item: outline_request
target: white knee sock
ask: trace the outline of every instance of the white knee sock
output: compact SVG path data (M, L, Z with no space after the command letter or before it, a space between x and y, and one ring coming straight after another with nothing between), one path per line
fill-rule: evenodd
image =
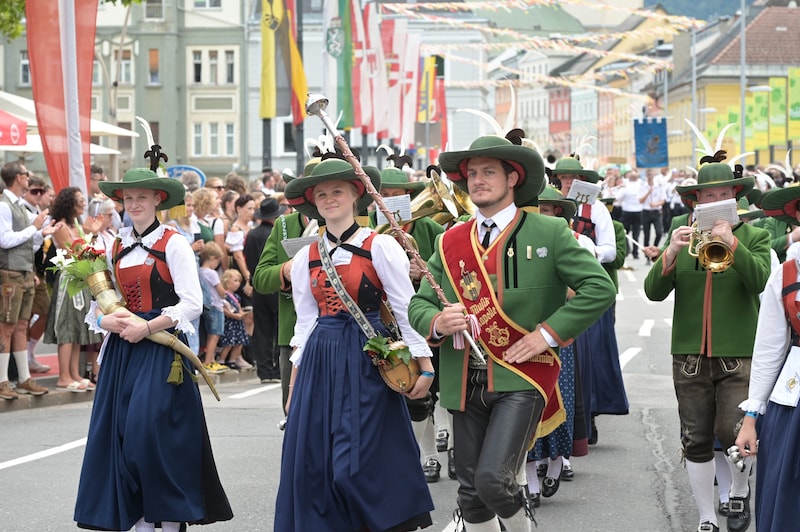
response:
M714 507L714 485L715 468L714 459L702 463L686 460L686 467L689 478L689 481L700 516L700 523L707 522L717 525L717 520Z
M524 508L520 508L514 515L508 518L500 518L507 532L531 532L531 522L529 518L526 514Z
M161 526L162 524L162 532L179 532L181 523L177 522L162 521Z
M555 479L559 478L562 467L563 459L560 455L559 457L549 459L548 468L546 476L550 478Z
M729 501L729 495L731 487L731 465L724 451L715 451L715 466L719 497L719 500L724 503Z
M528 486L530 494L535 494L540 493L540 484L538 479L537 470L537 462L531 461L526 463L526 476L528 480Z
M498 518L494 517L490 520L485 522L479 523L470 523L465 521L464 524L466 532L501 532L500 525ZM512 529L512 530L508 532L517 532Z
M564 467L570 466L571 464L568 458L562 457L562 459Z
M527 474L526 467L527 462L523 461L519 470L516 477L517 483L521 486L528 484L527 478Z
M155 528L154 523L150 523L146 521L143 516L135 525L135 532L154 532Z
M422 463L431 458L437 458L438 454L436 448L435 435L435 429L431 417L429 417L422 421L412 421L412 426L415 438L420 448L421 459Z
M29 357L33 360L34 356L35 349L39 341L39 339L34 339L32 338L28 340L27 348Z
M28 355L27 351L16 351L12 353L14 357L17 366L18 378L18 382L22 383L26 381L31 377L28 364Z
M0 382L8 381L8 369L11 355L8 353L0 353Z
M745 497L748 495L749 491L748 481L753 461L752 457L744 458L745 467L743 472L741 472L736 469L734 465L729 462L729 470L732 482L730 489L730 497Z

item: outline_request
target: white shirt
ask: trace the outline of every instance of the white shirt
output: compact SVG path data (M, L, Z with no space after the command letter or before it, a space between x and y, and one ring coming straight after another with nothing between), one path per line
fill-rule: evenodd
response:
M409 261L403 248L389 235L379 234L374 237L371 250L373 264L390 304L404 340L414 358L431 357L432 353L425 339L410 326L406 309L414 292L409 276ZM293 299L297 315L294 335L290 341L290 345L296 348L290 359L295 366L300 366L304 345L315 327L319 316L318 304L312 292L308 260L310 246L305 246L294 257L291 271ZM331 258L333 266L349 265L353 254L344 248L339 248ZM348 243L360 247L373 230L362 227ZM328 250L332 249L333 245L325 235L323 242Z
M642 212L643 207L640 201L642 195L642 188L643 188L639 179L632 181L628 181L625 186L620 189L617 194L617 199L621 200L621 207L624 212Z
M662 205L654 206L652 205L667 201L666 200L666 191L664 185L657 183L651 186L644 183L641 192L641 197L644 197L650 189L650 193L642 204L643 210L651 210L660 211Z
M595 249L594 254L601 263L613 262L616 258L616 239L611 216L605 204L598 200L592 205L591 220L595 227ZM577 213L582 214L585 205L579 205Z
M36 216L23 207L28 217L30 225L20 231L13 231L13 226L12 213L10 207L4 202L0 202L0 248L9 249L16 247L26 242L32 238L34 251L38 250L43 241L41 230L37 230L35 226L31 225ZM17 203L22 200L10 190L6 188L3 192L9 199L12 203Z
M482 224L488 219L492 221L495 225L492 229L490 237L490 243L512 222L517 213L517 206L512 202L509 206L489 218L482 214L480 210L477 211L476 216L476 223L478 242L482 241L485 229Z
M782 367L790 346L791 332L787 322L781 293L783 288L783 267L778 267L770 276L762 295L751 365L748 399L740 404L739 408L745 411L753 411L764 415L769 397ZM800 300L800 292L796 292L795 300ZM795 281L800 283L800 273Z

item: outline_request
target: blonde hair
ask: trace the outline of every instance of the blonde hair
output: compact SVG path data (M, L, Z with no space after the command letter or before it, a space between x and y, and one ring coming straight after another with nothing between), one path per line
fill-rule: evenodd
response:
M238 270L231 268L224 271L221 279L223 286L227 286L227 283L235 278L242 282L243 278L241 274Z
M222 260L224 257L224 253L219 245L212 241L208 241L203 248L199 253L199 257L201 265L213 259L218 259Z

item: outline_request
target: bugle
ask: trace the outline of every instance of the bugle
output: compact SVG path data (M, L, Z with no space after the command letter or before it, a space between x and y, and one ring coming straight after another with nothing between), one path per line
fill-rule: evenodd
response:
M730 246L719 236L712 236L710 231L702 231L698 229L696 220L692 225L688 250L689 255L697 258L703 268L716 273L726 271L733 263L733 252Z

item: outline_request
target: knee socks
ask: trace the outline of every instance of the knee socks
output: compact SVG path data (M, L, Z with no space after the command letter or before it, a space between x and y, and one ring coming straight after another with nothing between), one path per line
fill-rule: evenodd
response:
M715 451L715 469L718 488L719 498L720 502L725 503L729 501L732 477L731 476L731 465L728 460L724 451Z
M11 354L9 353L0 353L0 382L8 381L8 371Z
M706 462L692 462L686 459L686 467L690 484L700 516L700 523L707 522L717 525L717 520L714 507L714 488L715 464L713 459Z
M27 351L16 351L12 353L14 357L16 363L18 375L18 382L22 383L27 381L31 377L29 369L28 360L28 355Z
M500 524L497 518L494 517L490 520L485 522L479 523L470 523L465 521L464 525L466 532L501 532ZM516 529L512 529L508 532L516 532Z
M515 514L507 518L500 518L507 532L531 532L531 523L530 519L526 513L524 508L520 508Z
M730 497L747 497L749 490L749 485L748 481L753 461L753 457L748 457L744 459L745 466L744 470L740 472L732 463L728 462L732 482L730 490Z
M412 421L412 426L415 438L420 448L422 464L429 459L438 457L438 453L436 449L436 433L431 416L422 421Z

